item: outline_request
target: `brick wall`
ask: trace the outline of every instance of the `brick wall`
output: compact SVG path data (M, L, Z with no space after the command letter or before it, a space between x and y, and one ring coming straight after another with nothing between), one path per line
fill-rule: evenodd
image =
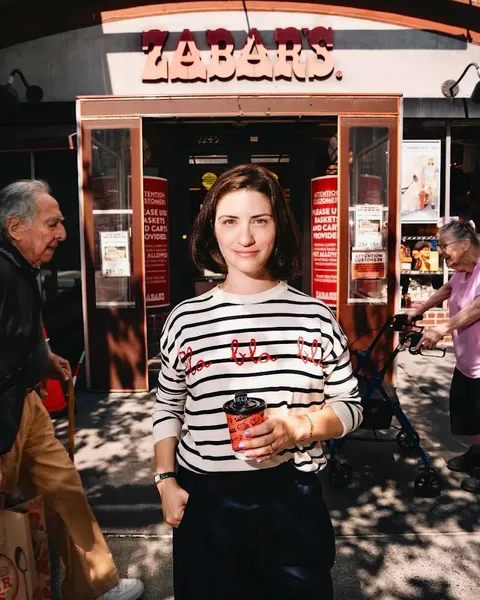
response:
M446 322L449 318L449 312L441 309L433 309L425 313L423 320L418 324L425 327L432 327ZM445 337L443 341L451 341L452 339L450 335Z

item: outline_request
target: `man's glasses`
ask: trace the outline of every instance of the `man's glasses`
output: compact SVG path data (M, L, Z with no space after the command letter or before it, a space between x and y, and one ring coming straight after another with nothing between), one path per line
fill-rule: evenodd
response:
M456 240L449 243L439 244L438 243L437 248L443 252L449 245L456 243L462 240Z

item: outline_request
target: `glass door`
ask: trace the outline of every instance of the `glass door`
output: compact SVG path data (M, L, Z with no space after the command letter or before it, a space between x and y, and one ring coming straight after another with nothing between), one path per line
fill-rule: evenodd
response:
M117 119L107 120L86 120L82 121L80 163L82 178L80 194L81 200L83 303L88 385L90 389L115 391L124 390L146 391L148 387L146 345L142 165L142 143L141 118Z
M344 328L349 333L350 343L360 337L357 347L361 349L366 348L380 327L398 309L398 203L399 193L398 184L399 154L398 119L394 117L339 117L340 139L339 272L338 317ZM389 332L380 342L375 356L379 361L384 359L393 348L393 337Z

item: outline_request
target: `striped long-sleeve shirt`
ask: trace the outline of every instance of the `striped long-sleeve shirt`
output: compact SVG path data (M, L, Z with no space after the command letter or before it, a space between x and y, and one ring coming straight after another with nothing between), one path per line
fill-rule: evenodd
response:
M340 326L325 304L296 290L284 283L279 283L276 287L255 295L233 295L218 288L179 304L168 317L161 336L161 368L153 417L153 443L169 437L178 437L177 461L181 466L199 473L225 471L238 471L272 467L281 462L292 461L299 470L316 471L327 465L321 444L315 441L287 449L271 459L261 463L238 459L233 454L223 404L240 391L265 400L269 417L319 410L327 404L333 409L343 425L343 435L357 428L363 418L356 380L353 375L346 338Z

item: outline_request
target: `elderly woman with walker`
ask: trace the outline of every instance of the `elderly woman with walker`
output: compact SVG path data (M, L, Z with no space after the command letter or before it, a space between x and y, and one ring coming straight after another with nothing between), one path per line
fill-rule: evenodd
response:
M455 270L453 277L419 307L407 311L410 318L421 315L426 311L446 300L450 299L450 318L447 322L425 330L419 344L426 349L433 349L445 335L452 333L456 359L456 364L450 391L450 413L451 431L453 435L468 436L471 443L468 451L447 461L447 466L450 470L468 474L461 484L462 488L474 494L480 494L480 242L472 222L463 220L449 222L439 230L439 242L438 246L449 268Z

